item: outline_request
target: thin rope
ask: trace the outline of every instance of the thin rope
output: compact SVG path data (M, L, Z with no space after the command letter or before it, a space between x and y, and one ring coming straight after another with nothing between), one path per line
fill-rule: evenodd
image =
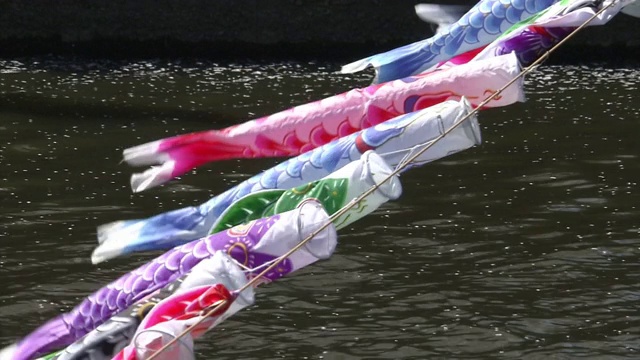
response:
M234 301L236 296L243 291L257 284L263 277L296 251L300 249L319 234L326 229L338 218L354 207L361 201L376 191L385 183L402 172L403 170L425 152L467 120L478 113L478 111L503 92L507 88L532 71L540 64L548 59L549 55L580 31L601 14L616 3L618 0L614 0L602 8L578 27L572 31L569 35L555 45L522 71L505 85L490 95L482 102L465 116L405 161L403 166L399 166L391 173L379 183L374 185L362 194L331 215L325 223L306 237L299 243L286 253L279 257L269 266L239 289L234 291L234 295L231 300L224 300L208 311L205 308L202 312L204 316L198 321L190 326L148 358L146 360L153 360L163 352L193 330L197 326L221 309L229 301Z
M279 258L274 258L274 259L264 263L254 268L249 268L251 267L246 266L232 257L230 257L230 261L231 260L239 267L243 269L243 273L249 273L251 274L259 270L268 266L274 262L278 261Z

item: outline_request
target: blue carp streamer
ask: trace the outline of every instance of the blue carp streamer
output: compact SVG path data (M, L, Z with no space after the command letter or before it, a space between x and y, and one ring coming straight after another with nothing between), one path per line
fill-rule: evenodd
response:
M342 67L342 73L350 73L360 71L371 65L376 68L377 74L376 82L383 83L417 74L431 67L439 62L448 60L457 55L486 46L515 24L537 13L546 9L559 0L482 0L464 15L455 23L443 31L430 38L360 60Z

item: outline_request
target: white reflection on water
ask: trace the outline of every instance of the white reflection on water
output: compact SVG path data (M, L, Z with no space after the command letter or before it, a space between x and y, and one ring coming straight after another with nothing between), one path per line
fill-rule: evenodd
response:
M638 104L640 69L587 66L545 66L527 79L528 103L483 112L480 116L485 144L403 175L404 196L342 232L336 256L289 278L260 289L256 306L241 313L197 343L201 357L257 359L285 357L338 359L424 357L446 358L576 356L633 356L639 347L640 319L635 308L640 295L638 203L640 108ZM232 124L370 83L370 77L343 77L334 73L338 65L317 63L221 64L204 61L151 61L74 63L59 59L0 61L0 201L0 276L6 285L0 295L0 345L4 345L62 311L70 310L82 297L156 254L142 254L93 267L88 257L95 244L95 226L118 219L142 217L201 202L241 180L278 162L272 159L224 162L207 166L149 193L131 195L127 179L132 169L119 163L122 148L171 135Z

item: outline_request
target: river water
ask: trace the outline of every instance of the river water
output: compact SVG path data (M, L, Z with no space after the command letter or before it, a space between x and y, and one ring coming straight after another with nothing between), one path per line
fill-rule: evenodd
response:
M342 231L334 257L258 290L256 305L241 312L197 342L199 359L401 359L448 358L636 358L640 349L640 159L640 65L595 64L591 65L545 65L526 79L527 102L480 113L483 145L407 172L402 178L404 196ZM133 169L120 163L122 149L175 134L223 127L368 84L372 74L345 76L336 74L337 63L306 62L256 63L215 63L195 60L101 61L44 58L0 61L0 346L6 346L60 312L68 311L86 295L157 254L139 254L93 266L88 258L96 243L95 226L116 220L138 218L201 202L277 162L273 159L229 161L208 165L162 187L133 195L127 181Z

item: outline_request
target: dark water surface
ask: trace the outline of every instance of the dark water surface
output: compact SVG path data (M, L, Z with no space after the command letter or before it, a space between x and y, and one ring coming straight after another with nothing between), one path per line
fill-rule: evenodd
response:
M594 66L544 66L527 79L528 102L480 113L484 145L408 172L403 177L404 196L341 232L336 255L292 276L259 289L255 306L241 312L197 342L200 359L397 359L454 358L640 358L640 144L640 67ZM142 217L201 202L278 161L273 159L230 161L209 165L160 188L133 196L127 181L132 169L120 162L122 149L179 133L226 126L370 83L369 75L343 76L334 73L339 64L305 63L250 64L215 64L208 62L133 61L113 63L45 59L0 62L0 346L5 346L60 312L68 311L86 295L157 254L137 254L93 267L88 258L96 243L95 227L116 220Z

